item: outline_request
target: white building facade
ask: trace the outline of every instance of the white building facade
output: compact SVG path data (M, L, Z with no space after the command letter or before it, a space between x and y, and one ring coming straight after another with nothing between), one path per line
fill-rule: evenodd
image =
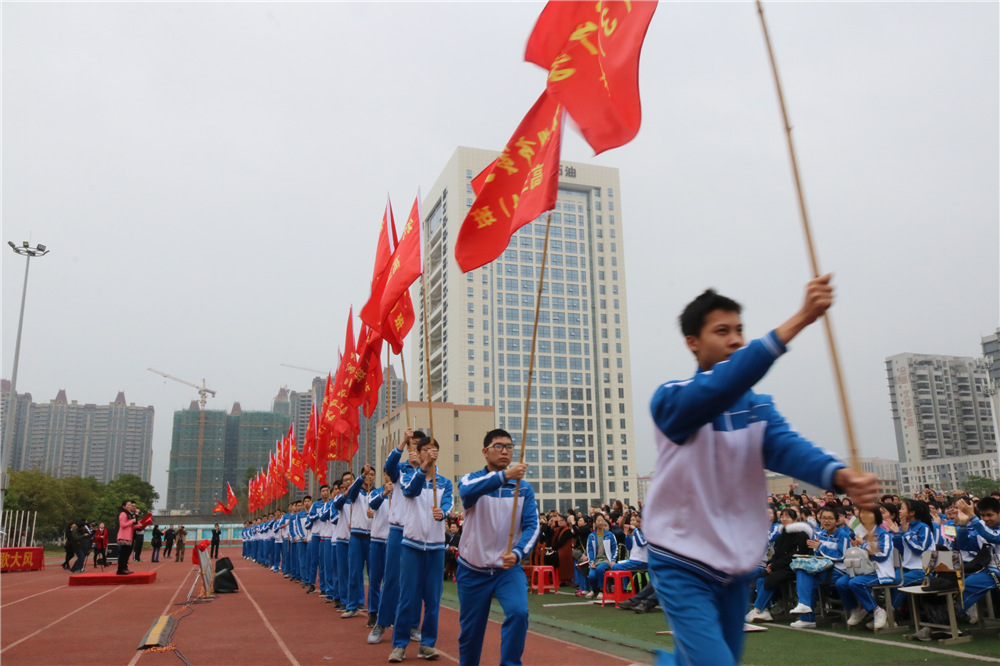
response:
M632 403L620 186L617 169L562 161L558 201L552 216L545 281L541 299L532 395L525 423L526 394L535 306L545 238L545 217L524 226L512 238L507 250L494 262L463 275L453 255L459 229L474 198L470 181L497 156L493 151L458 147L422 203L430 342L430 392L432 401L495 406L497 426L510 431L517 443L526 427L526 460L541 510L583 508L615 498L634 504L638 499ZM417 284L412 293L416 316L414 341L411 345L411 399L426 401L422 301Z

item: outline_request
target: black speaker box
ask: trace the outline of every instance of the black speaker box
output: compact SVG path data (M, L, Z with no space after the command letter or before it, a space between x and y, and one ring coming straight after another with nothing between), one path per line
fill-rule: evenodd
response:
M217 573L224 569L233 570L234 568L233 564L229 557L223 557L216 560L215 569Z
M215 574L214 589L215 593L230 593L238 591L238 585L235 578L230 570L224 569Z

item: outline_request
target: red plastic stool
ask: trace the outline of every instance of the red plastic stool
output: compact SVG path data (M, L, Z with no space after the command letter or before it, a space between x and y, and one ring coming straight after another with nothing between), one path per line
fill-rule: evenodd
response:
M555 568L551 566L534 566L532 569L532 578L531 589L535 591L539 594L544 594L547 588L551 588L555 593L557 590L557 585L555 575Z
M604 584L604 590L601 605L604 606L606 602L613 601L617 607L620 602L635 596L634 586L632 583L632 571L626 570L609 570L605 573ZM609 580L614 580L614 590L609 592L608 587ZM629 589L625 590L625 583L627 580L629 584Z

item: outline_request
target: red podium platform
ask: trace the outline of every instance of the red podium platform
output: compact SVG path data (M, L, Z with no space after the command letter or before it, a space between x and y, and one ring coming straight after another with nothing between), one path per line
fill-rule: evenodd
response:
M126 575L118 575L114 572L104 573L97 572L74 574L69 577L69 586L119 585L137 585L153 583L156 579L156 571L145 571L143 572L136 572Z

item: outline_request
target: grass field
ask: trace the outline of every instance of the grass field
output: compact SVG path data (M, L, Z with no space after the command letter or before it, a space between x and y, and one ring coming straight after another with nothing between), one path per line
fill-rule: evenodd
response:
M831 622L818 621L818 632L790 629L788 619L768 625L768 631L747 634L743 664L766 666L802 665L819 666L944 664L1000 663L1000 630L995 624L985 630L971 629L972 642L951 646L911 641L899 634L880 634L874 643L872 632L830 628ZM673 648L670 636L656 634L669 628L662 613L658 612L641 615L616 609L611 605L575 605L544 607L549 604L569 604L585 600L570 594L529 594L529 604L532 630L555 638L609 652L643 663L653 663L649 650ZM443 604L458 608L457 595L454 583L445 583ZM499 605L494 602L492 618L502 621L503 615Z

